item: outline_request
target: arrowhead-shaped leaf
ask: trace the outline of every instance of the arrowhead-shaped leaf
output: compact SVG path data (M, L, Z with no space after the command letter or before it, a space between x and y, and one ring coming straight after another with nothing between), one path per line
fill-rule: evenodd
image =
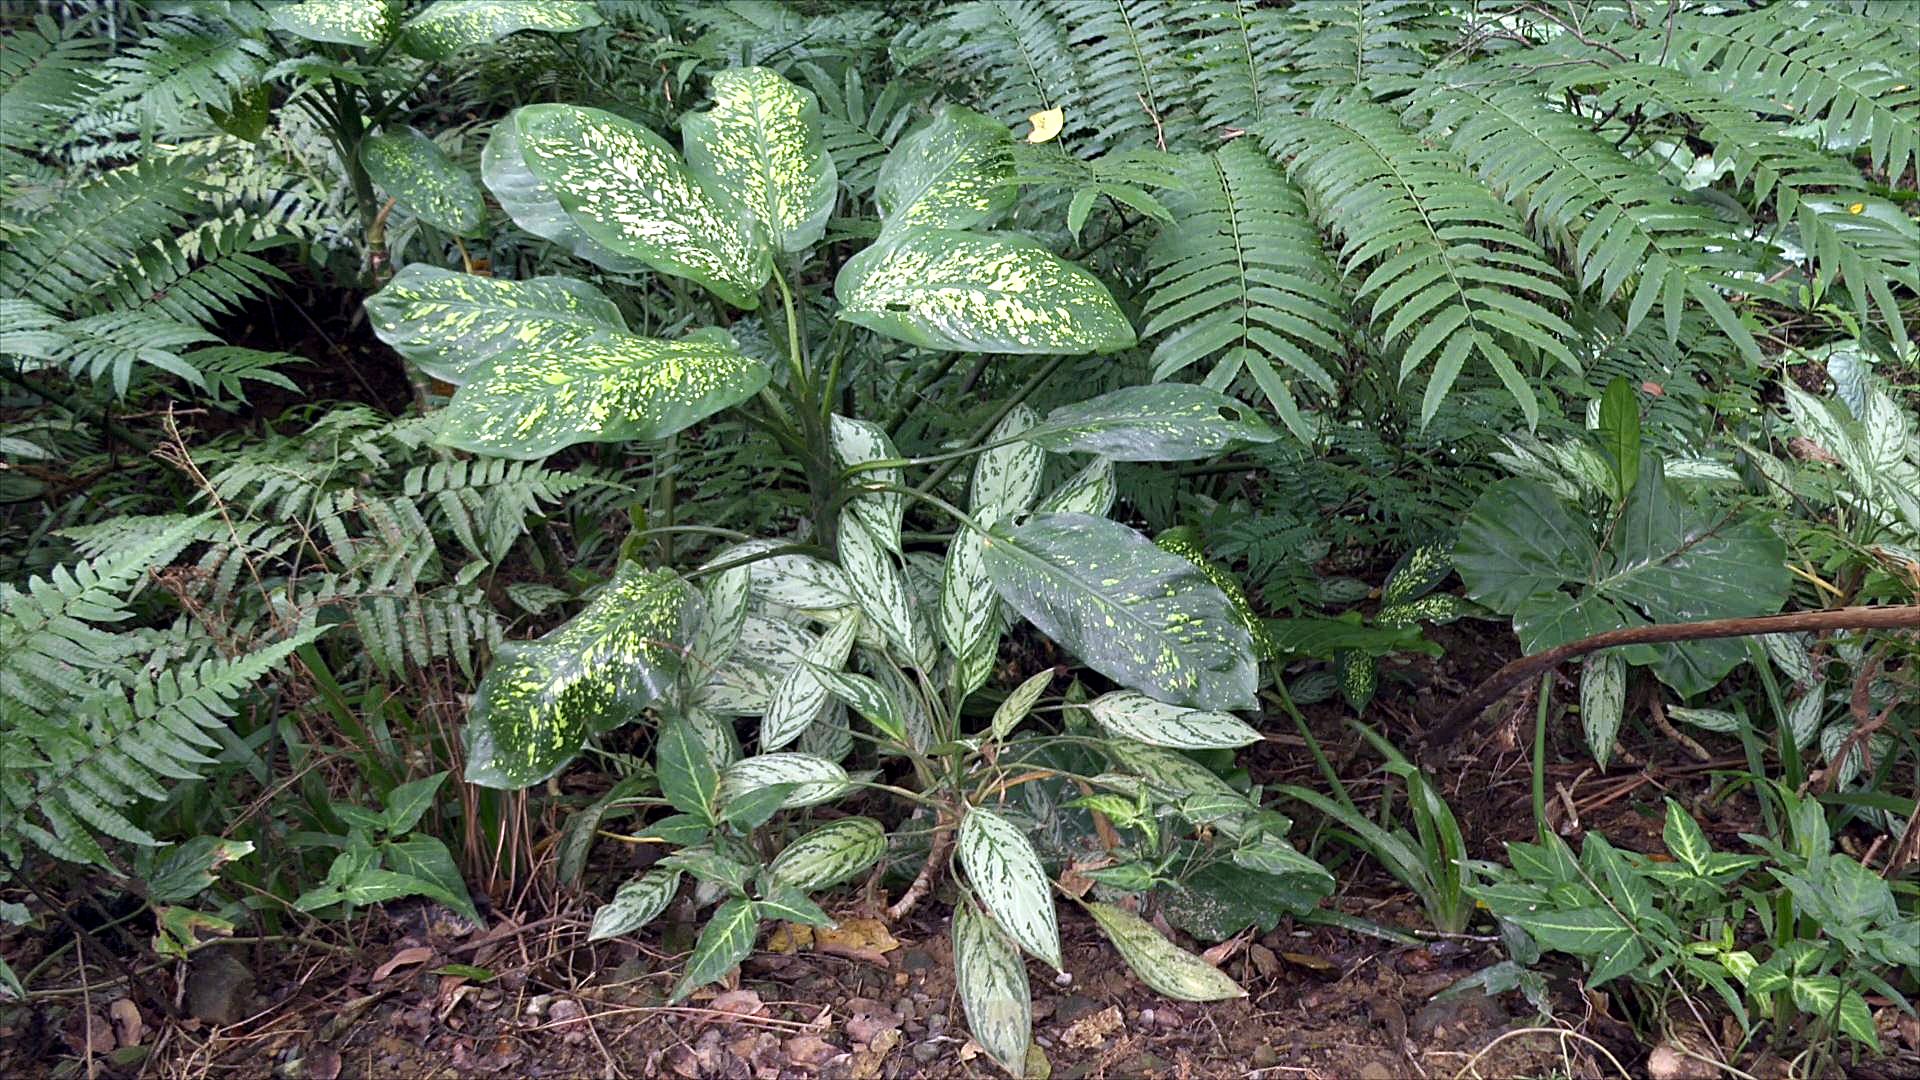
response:
M300 2L275 5L271 20L277 28L309 40L361 47L377 46L386 40L393 30L397 5L389 0L300 0Z
M1119 349L1135 343L1134 331L1100 279L1028 238L918 227L889 232L847 262L836 277L835 292L841 306L839 317L889 337L927 348L978 352L1074 354Z
M430 139L411 127L384 131L361 141L360 161L375 184L402 207L429 224L458 236L473 236L479 231L483 212L483 197L477 183Z
M525 459L540 458L577 443L660 439L754 395L769 382L766 365L712 339L661 340L609 334L569 345L539 346L496 363L467 383L438 415L440 443L493 456Z
M555 33L570 33L601 24L601 19L591 0L439 0L410 21L401 32L400 48L412 56L431 61L445 60L470 47L492 43L518 31L533 30Z
M837 196L837 173L821 139L818 104L815 97L768 68L752 67L721 70L712 76L712 105L707 111L684 114L681 125L688 166L712 190L722 192L747 209L761 223L774 247L784 252L800 252L820 240Z
M970 227L1011 206L1015 198L1011 133L1006 126L963 106L948 104L930 121L902 138L882 163L875 182L874 196L887 230L919 226L959 229Z
M1280 434L1243 404L1205 386L1166 383L1123 388L1075 405L1059 407L1024 433L1024 439L1055 453L1090 452L1117 461L1177 461L1211 457L1237 441L1265 443L1276 441Z
M626 326L617 306L589 284L568 278L540 277L518 281L470 275L415 262L402 269L387 285L364 302L376 336L432 377L459 386L503 354L517 354L534 347L558 349L583 342L603 334L625 335Z
M1016 942L1034 956L1061 970L1061 954L1058 927L1049 880L1031 841L1017 825L992 812L974 806L962 821L956 850L970 882L994 918Z
M1002 600L1088 664L1114 680L1168 703L1211 709L1251 708L1254 704L1255 663L1250 636L1236 618L1228 598L1191 562L1159 549L1138 533L1110 520L1077 514L1042 514L1017 527L998 525L983 539L985 568Z

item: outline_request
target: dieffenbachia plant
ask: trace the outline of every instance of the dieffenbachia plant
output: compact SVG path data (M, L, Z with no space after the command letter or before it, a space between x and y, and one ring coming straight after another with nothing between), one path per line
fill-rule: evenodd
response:
M810 542L755 540L720 551L692 573L626 564L570 623L503 654L480 686L467 728L468 781L515 789L551 778L597 733L647 714L657 719L655 794L623 789L621 806L668 809L643 832L677 849L598 915L595 935L625 934L655 916L691 876L697 902L716 903L674 997L722 976L751 950L762 920L825 921L809 893L865 875L892 853L920 869L892 911L909 911L956 854L966 887L952 924L961 994L976 1037L1010 1072L1025 1072L1031 1030L1023 954L1060 968L1055 892L1080 898L1144 980L1163 993L1200 1000L1240 994L1238 986L1115 903L1127 895L1188 896L1202 867L1212 886L1276 907L1311 907L1332 879L1283 839L1288 823L1180 751L1233 749L1260 737L1230 711L1254 706L1256 660L1249 633L1221 591L1194 565L1105 516L1115 495L1113 462L1194 459L1277 434L1242 405L1204 386L1128 388L1041 415L1015 400L982 442L930 459L903 459L882 427L834 412L846 377L807 334L803 270L819 251L839 191L810 94L765 68L716 73L709 107L682 118L680 152L654 132L608 112L555 103L522 107L496 125L483 156L483 180L517 224L591 263L626 274L642 267L692 283L732 309L762 309L787 355L769 365L714 326L665 340L631 334L615 304L588 283L556 277L511 282L410 265L367 303L378 334L426 372L458 388L435 422L442 445L482 454L535 459L579 443L661 440L725 409L743 410L801 460L814 508ZM1130 323L1099 278L1026 237L992 229L1014 182L1009 130L977 114L951 106L900 141L878 174L876 238L837 269L836 320L921 349L1060 355L1116 350L1135 343ZM987 690L1003 632L1022 617L1122 689L1049 707L1050 670L1003 695ZM788 812L827 803L861 787L907 800L917 815L898 836L868 818L838 817L784 845ZM1085 828L1091 849L1043 854L1029 835L1042 791ZM911 468L973 457L965 509L908 483ZM904 542L909 505L954 523L945 548ZM1050 454L1079 462L1063 485L1045 482ZM990 721L966 722L977 695L992 704ZM735 720L758 724L743 747ZM1052 734L1032 717L1061 716Z

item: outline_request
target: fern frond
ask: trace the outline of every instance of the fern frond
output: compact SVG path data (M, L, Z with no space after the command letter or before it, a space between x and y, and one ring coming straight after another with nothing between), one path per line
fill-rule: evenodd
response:
M1083 73L1084 95L1069 104L1069 110L1088 133L1085 141L1099 152L1151 142L1163 150L1190 142L1193 126L1182 59L1183 41L1176 35L1175 4L1168 0L1057 0L1060 20L1071 29L1068 40Z
M229 109L235 97L258 85L270 58L265 43L217 19L181 15L152 24L147 38L107 62L111 80L108 100L133 103L146 123L165 128L182 126L195 108L207 106Z
M1579 365L1564 342L1575 331L1549 307L1570 301L1546 255L1502 203L1469 176L1457 158L1422 143L1387 110L1368 101L1347 99L1322 102L1311 115L1273 120L1260 130L1264 147L1308 193L1319 218L1342 238L1340 261L1360 300L1371 302L1370 318L1381 341L1401 351L1400 378L1431 363L1421 409L1422 424L1427 423L1471 357L1490 366L1533 424L1540 406L1518 362L1543 354L1576 371Z
M109 376L115 395L123 397L128 393L135 364L152 367L177 376L197 386L205 386L203 376L177 351L183 347L218 340L199 326L136 310L102 314L64 322L55 329L61 342L50 358L75 376L96 380Z
M408 470L402 485L403 494L418 501L430 499L438 511L434 524L446 527L473 556L496 564L506 557L514 542L525 532L528 517L569 494L607 482L583 474L553 472L535 463L491 458L442 461Z
M5 50L0 52L0 153L0 183L9 183L11 175L25 171L38 151L54 141L74 112L100 89L93 70L103 51L100 39L64 29L45 15L38 15L31 26L9 29ZM12 194L0 187L0 195Z
M1325 89L1362 92L1378 100L1398 92L1429 69L1432 49L1457 35L1456 17L1447 7L1420 0L1306 0L1289 9L1297 44L1293 63L1301 83Z
M1059 107L1067 108L1082 100L1082 74L1069 44L1066 26L1044 0L971 0L959 5L918 39L945 44L938 62L980 87L976 108L1011 125L1038 111ZM1076 147L1083 125L1077 109L1070 109L1061 141L1070 148Z
M206 325L270 291L270 282L289 280L285 274L253 253L278 244L278 238L252 239L249 230L214 225L196 229L184 237L166 240L139 254L126 272L93 299L94 310L152 311L179 322Z
M1174 11L1186 40L1200 123L1206 130L1244 129L1286 109L1295 96L1289 60L1296 43L1285 10L1256 0L1189 0Z
M834 162L841 186L852 196L863 199L871 194L882 159L915 117L916 96L907 84L891 80L873 94L857 68L848 67L842 80L836 80L817 65L807 64L801 68L821 105L823 143Z
M1245 369L1277 412L1302 439L1310 439L1288 379L1276 371L1276 363L1333 395L1336 382L1317 357L1343 354L1344 308L1336 271L1323 253L1303 198L1277 167L1247 140L1237 140L1211 155L1191 155L1182 161L1186 188L1167 197L1174 220L1162 229L1146 257L1153 276L1148 285L1146 337L1171 331L1154 349L1155 379L1166 379L1207 360L1218 358L1207 383L1226 387Z
M201 200L191 161L164 158L114 172L71 192L30 220L28 230L0 251L0 294L31 300L51 310L70 311L101 282L113 279L124 265L156 240L177 234Z

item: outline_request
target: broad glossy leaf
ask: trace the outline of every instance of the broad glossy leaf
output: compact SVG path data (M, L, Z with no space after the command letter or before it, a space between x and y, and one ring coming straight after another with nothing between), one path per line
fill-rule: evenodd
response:
M1587 656L1583 663L1580 690L1581 719L1587 743L1597 765L1603 770L1607 767L1624 713L1626 689L1626 662L1617 650L1607 650Z
M620 887L612 901L602 907L594 915L588 941L598 941L627 934L645 925L662 912L678 890L682 877L680 869L657 867Z
M383 860L386 868L418 881L420 892L437 900L477 924L484 925L485 920L481 917L469 894L466 883L445 843L437 837L429 835L412 835L403 840L388 842L383 847Z
M1260 734L1238 718L1226 713L1202 711L1170 705L1133 691L1115 691L1095 699L1087 707L1100 726L1112 734L1156 746L1189 749L1229 748L1247 745L1261 740Z
M880 166L873 193L886 229L922 226L956 229L968 228L1011 206L1015 198L1010 132L1004 125L963 106L945 104L933 119L902 138Z
M532 347L561 349L607 334L625 335L626 325L616 306L591 285L568 278L540 277L519 281L470 275L415 262L403 268L388 284L364 302L375 335L430 376L458 387L502 355L517 354Z
M812 805L835 797L847 789L849 781L846 771L836 763L816 756L800 753L783 752L762 754L741 760L728 766L722 773L723 799L735 797L741 792L776 784L796 785L782 805L790 809Z
M954 977L971 1034L1000 1066L1013 1076L1024 1076L1032 1025L1030 988L1023 960L1015 946L970 897L954 906L952 918Z
M878 425L837 415L830 417L830 434L836 462L843 469L867 462L897 459L898 454L890 438ZM899 539L906 496L898 492L871 492L855 496L848 501L847 508L887 550L900 554L903 550ZM849 484L901 485L903 478L901 470L895 466L863 470L850 476Z
M1189 1001L1217 1001L1246 996L1245 991L1223 972L1170 942L1140 917L1114 905L1094 902L1086 905L1088 911L1140 980L1149 987L1168 997Z
M768 883L763 895L754 905L757 916L764 919L773 919L815 927L833 927L836 923L818 904L806 896L804 892L783 881L776 880Z
M1075 513L1104 517L1109 513L1117 494L1115 471L1111 459L1095 458L1055 490L1043 498L1036 509L1044 513Z
M723 904L715 911L702 931L683 973L669 997L669 1004L677 1005L699 988L722 978L750 954L758 932L759 921L751 901L737 896Z
M828 702L829 692L817 669L837 671L844 665L853 645L858 622L850 619L837 625L811 645L800 663L791 668L776 690L772 701L762 719L759 747L763 752L780 749L798 738L807 727L819 719Z
M418 58L434 61L445 60L472 46L492 43L519 31L534 30L552 33L569 33L600 25L602 21L591 0L438 0L405 25L399 43L402 50Z
M429 138L413 128L389 129L361 141L360 160L373 182L404 209L437 228L462 236L473 236L479 231L483 212L483 198L478 184Z
M362 47L376 46L384 42L393 31L398 5L390 0L301 0L273 6L272 23L277 28L309 40Z
M524 106L511 114L524 167L539 179L587 238L617 254L642 261L659 271L695 280L738 308L758 307L758 291L771 273L770 253L753 235L746 215L700 185L665 141L646 128L606 111L556 104Z
M991 811L973 807L962 820L957 845L958 856L978 896L1009 936L1029 953L1058 969L1062 969L1059 933L1049 879L1030 840L1018 826Z
M1071 354L1120 349L1134 344L1134 331L1104 285L1088 271L1059 258L1036 241L1016 235L986 235L917 226L888 233L844 264L834 283L841 318L892 338L928 348L977 352Z
M637 273L649 268L645 261L616 253L592 239L566 211L549 186L526 165L515 124L509 118L494 124L481 154L481 176L484 183L517 226L550 242L586 261L616 273Z
M1508 918L1528 931L1543 948L1585 957L1600 956L1616 951L1633 942L1634 932L1614 911L1602 906L1567 910L1552 910L1529 914L1514 914Z
M1055 453L1091 452L1116 461L1166 461L1191 460L1213 456L1237 441L1267 444L1279 438L1279 433L1239 401L1204 386L1164 383L1123 388L1078 404L1056 408L1023 436L1037 445Z
M1007 442L1005 446L996 446L981 453L975 463L969 508L976 521L985 526L1012 519L1030 509L1038 498L1047 458L1039 448L1025 441L1009 441L1025 435L1039 420L1037 414L1022 404L1010 409L988 436L988 444Z
M439 443L478 453L520 459L540 458L579 443L662 439L754 395L768 383L769 371L763 363L709 339L658 340L627 335L605 335L569 345L543 346L503 359L473 377L438 415Z
M669 570L650 572L633 563L623 563L612 580L577 616L536 641L505 649L482 681L469 719L467 781L487 787L523 788L552 776L578 752L590 731L633 714L671 691L701 611L699 594Z
M1253 708L1256 668L1250 635L1237 619L1228 598L1191 562L1159 549L1139 533L1106 519L1074 514L1037 515L1019 527L996 526L983 541L985 570L1003 601L1090 666L1118 682L1170 703L1208 709Z
M749 210L762 225L775 249L799 253L822 238L837 195L837 172L821 138L818 104L815 96L767 68L753 67L716 71L711 80L712 105L707 111L686 113L680 122L688 165L710 190L722 192Z

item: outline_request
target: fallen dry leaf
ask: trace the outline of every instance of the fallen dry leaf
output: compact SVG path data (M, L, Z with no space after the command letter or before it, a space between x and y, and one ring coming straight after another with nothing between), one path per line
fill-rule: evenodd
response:
M814 1070L844 1053L841 1048L815 1035L803 1034L787 1039L783 1046L791 1064Z
M123 997L113 1001L109 1006L108 1011L119 1046L124 1048L139 1045L144 1035L144 1023L137 1006L128 998Z
M743 988L724 992L717 995L708 1003L709 1007L719 1012L733 1014L743 1017L755 1017L763 1014L765 1010L758 991ZM711 1022L731 1022L714 1017Z
M1061 1040L1066 1047L1077 1050L1092 1050L1102 1045L1108 1037L1124 1028L1123 1014L1118 1006L1111 1005L1101 1011L1089 1014L1076 1021L1062 1033Z
M868 961L879 966L888 966L884 954L897 950L900 944L881 919L856 917L842 920L837 927L817 928L814 932L814 946L817 951Z
M425 963L434 957L433 949L422 946L415 946L401 950L375 970L370 981L376 983L384 980L400 967Z

